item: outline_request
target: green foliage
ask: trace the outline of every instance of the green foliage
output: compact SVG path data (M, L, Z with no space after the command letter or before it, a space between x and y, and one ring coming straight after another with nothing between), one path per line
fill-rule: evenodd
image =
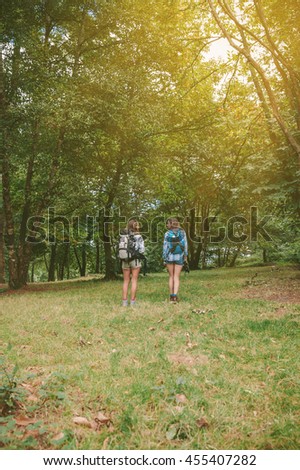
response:
M40 396L44 403L48 403L49 406L58 406L66 399L65 388L65 384L68 378L67 375L60 372L54 372L49 376L40 389Z
M0 403L1 413L5 414L9 412L17 406L18 399L20 395L20 391L17 385L16 378L16 374L18 370L17 366L14 367L12 371L10 371L1 364L1 369L0 374L2 384L0 388Z
M169 214L185 217L194 209L196 217L220 216L225 219L241 214L247 216L250 206L257 206L281 220L277 225L279 238L270 250L271 259L298 260L298 242L289 250L291 232L286 232L284 222L295 223L299 216L299 167L295 147L286 134L298 142L299 118L299 83L298 37L290 32L297 22L298 12L293 0L282 16L278 2L266 1L263 5L264 21L257 8L248 8L247 2L242 2L237 12L235 2L212 2L204 8L197 2L183 9L180 1L162 3L124 0L121 4L99 0L91 2L22 2L4 1L3 36L4 143L2 152L8 165L9 207L6 224L13 223L13 246L16 252L10 259L20 259L34 281L69 278L92 272L111 274L115 269L113 246L101 247L96 259L96 243L92 243L82 223L77 238L68 230L64 232L57 227L56 234L58 245L56 252L51 252L51 238L30 249L28 256L23 256L27 248L24 231L29 216L47 216L47 207L55 207L56 213L68 217L96 216L98 209L110 210L119 208L125 218L143 216L149 220ZM225 34L245 40L259 67L255 69L243 53L230 48L227 56L213 57L209 49ZM190 240L190 256L192 268L208 267L214 249L207 240L203 226L197 226L196 235L204 237L202 246ZM161 247L148 247L149 270L160 271L159 253ZM231 250L224 264L231 264L238 247L226 241L217 248ZM95 230L94 242L103 236L104 227L101 220ZM215 7L225 31L220 31L211 5ZM287 132L282 131L273 109L277 109ZM70 250L63 249L64 237L69 238ZM84 245L88 253L76 255ZM241 27L237 22L242 14L244 21ZM55 271L48 272L51 260ZM10 271L12 263L5 262Z
M25 393L20 387L19 384L20 382L18 376L19 367L16 365L12 367L6 365L7 360L5 356L0 358L0 383L1 381L0 390L0 411L2 415L6 415L14 411L18 406L24 397ZM8 345L7 352L12 348Z

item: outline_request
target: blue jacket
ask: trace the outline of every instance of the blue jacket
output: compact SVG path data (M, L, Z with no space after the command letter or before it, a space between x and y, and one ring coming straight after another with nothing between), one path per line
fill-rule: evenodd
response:
M179 229L168 230L164 236L163 251L163 258L164 262L168 263L177 262L183 263L184 257L188 255L188 246L186 234L183 229L179 228ZM179 240L179 242L173 241L171 239Z

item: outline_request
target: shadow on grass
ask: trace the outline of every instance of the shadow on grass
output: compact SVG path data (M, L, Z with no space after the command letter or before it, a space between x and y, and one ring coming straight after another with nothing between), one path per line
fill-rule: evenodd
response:
M113 280L107 280L104 276L100 278L98 277L92 277L88 276L90 277L70 280L48 282L38 283L29 283L25 286L19 289L10 289L8 285L0 287L0 295L18 295L26 293L42 292L51 291L63 291L67 290L78 289L78 287L86 287L94 284L110 282ZM122 281L123 279L122 275L117 275L114 281Z

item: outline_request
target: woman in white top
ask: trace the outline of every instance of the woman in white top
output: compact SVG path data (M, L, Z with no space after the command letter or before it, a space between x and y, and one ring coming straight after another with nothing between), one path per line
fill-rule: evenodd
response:
M132 219L128 223L127 227L124 232L124 235L129 235L130 241L133 245L133 250L135 254L131 260L122 260L122 269L124 278L123 285L123 295L122 306L128 306L128 292L130 283L131 281L131 296L130 305L135 305L136 299L136 295L138 282L138 278L140 270L142 264L139 255L143 255L145 250L144 245L144 241L142 237L139 232L140 228L139 224L136 220Z

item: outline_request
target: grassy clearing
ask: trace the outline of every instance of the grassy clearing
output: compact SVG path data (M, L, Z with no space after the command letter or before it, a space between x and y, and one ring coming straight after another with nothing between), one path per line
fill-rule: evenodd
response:
M35 448L78 449L298 449L300 440L299 411L299 305L295 293L291 303L278 301L289 285L299 286L299 272L289 266L274 272L268 267L212 270L205 272L194 272L182 277L181 303L175 306L166 302L167 274L153 274L140 279L138 306L125 309L120 306L121 281L109 283L94 281L65 284L66 289L48 290L0 296L3 361L7 374L17 365L17 384L11 392L16 406L12 413L2 417L2 447L9 449ZM276 289L278 299L266 301L267 293ZM75 417L86 418L79 425L74 422Z

